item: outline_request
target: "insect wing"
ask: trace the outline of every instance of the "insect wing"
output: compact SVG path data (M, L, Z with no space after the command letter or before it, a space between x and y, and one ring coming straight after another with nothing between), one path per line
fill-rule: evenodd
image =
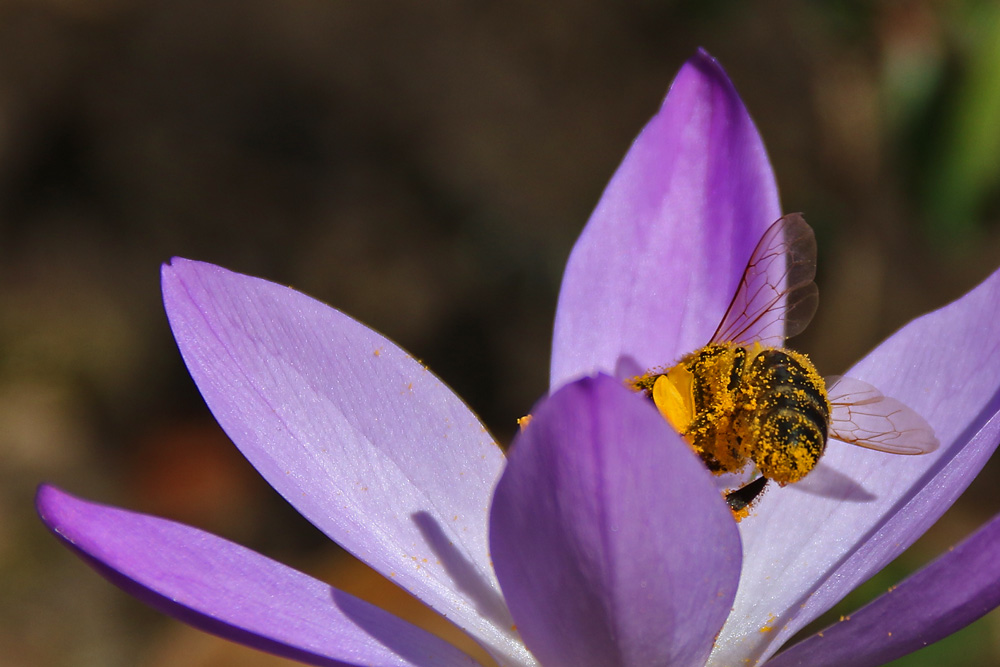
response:
M924 454L935 450L939 445L932 428L921 416L899 401L885 396L876 388L855 378L845 377L827 378L828 388L828 398L832 408L829 431L829 437L851 444L887 453L910 455Z
M818 304L818 291L814 282L816 259L816 244L813 231L799 213L783 216L768 228L754 250L727 311L710 343L734 343L748 345L758 341L767 346L780 347L784 345L784 339L800 333L812 318ZM772 326L784 322L783 328Z

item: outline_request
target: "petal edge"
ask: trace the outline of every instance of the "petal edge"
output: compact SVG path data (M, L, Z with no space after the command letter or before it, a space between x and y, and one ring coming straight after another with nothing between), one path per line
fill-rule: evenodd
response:
M707 658L714 638L728 614L736 590L741 554L737 526L704 465L648 402L605 375L568 384L535 407L532 421L511 447L508 466L497 487L491 512L491 551L503 591L526 644L543 664L603 665L700 664Z
M776 182L762 141L735 88L718 62L701 50L684 65L673 82L660 110L640 133L608 185L571 254L560 291L553 342L550 390L579 376L600 372L613 373L625 356L644 369L662 365L706 344L721 320L752 251L766 229L781 216Z
M1000 605L1000 560L995 556L1000 550L1000 514L957 546L850 616L780 653L767 664L776 667L835 667L846 664L864 667L881 665L938 641L964 627Z
M313 665L323 666L369 664L408 666L432 664L476 665L471 658L442 640L363 601L239 545L194 528L163 519L86 501L45 484L37 491L36 506L45 525L72 550L107 579L154 608L205 631L257 649Z

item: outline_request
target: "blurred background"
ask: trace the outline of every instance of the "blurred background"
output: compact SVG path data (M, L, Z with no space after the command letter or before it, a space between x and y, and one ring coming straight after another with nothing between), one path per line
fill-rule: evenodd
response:
M48 535L33 513L35 484L46 479L87 497L177 519L211 530L447 632L408 598L352 562L284 503L240 456L207 412L175 349L159 300L158 266L174 254L204 260L299 288L380 330L425 361L476 410L503 443L546 386L551 326L561 271L572 244L631 140L658 107L675 72L702 45L725 65L764 136L781 186L785 211L804 211L819 235L821 309L798 343L826 374L840 372L908 319L960 296L1000 265L1000 4L993 2L571 1L553 2L350 2L315 0L4 0L0 5L0 659L3 665L127 666L291 664L197 633L147 609L98 577ZM857 606L955 543L998 510L997 467L991 464L940 524L844 607ZM954 637L898 663L903 666L1000 664L1000 615L994 613Z

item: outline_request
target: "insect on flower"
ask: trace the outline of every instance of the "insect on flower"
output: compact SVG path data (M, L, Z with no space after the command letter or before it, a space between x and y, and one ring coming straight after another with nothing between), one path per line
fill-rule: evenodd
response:
M814 469L824 452L828 438L887 453L910 455L928 453L939 445L932 429L919 414L868 384L850 377L822 378L806 355L783 347L785 339L801 332L812 318L819 298L815 282L816 246L813 231L799 214L785 215L768 228L754 250L724 317L707 345L687 355L671 367L652 370L629 381L630 386L651 398L661 413L688 442L712 472L719 474L741 472L752 461L761 476L725 497L735 514L745 510L762 493L770 479L783 486L800 480Z

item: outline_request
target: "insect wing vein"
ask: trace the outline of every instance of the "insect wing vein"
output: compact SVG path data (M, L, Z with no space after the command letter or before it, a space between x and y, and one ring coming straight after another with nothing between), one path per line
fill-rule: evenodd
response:
M931 427L921 416L898 400L885 396L871 385L850 377L835 378L828 394L832 409L829 433L831 438L847 443L887 453L910 455L924 454L935 450L939 444Z
M818 291L813 280L815 276L816 244L813 232L800 214L788 214L769 227L754 250L742 276L733 299L710 342L715 343L751 344L758 341L767 346L781 347L785 338L801 332L812 318L818 303ZM782 322L784 327L773 327Z

